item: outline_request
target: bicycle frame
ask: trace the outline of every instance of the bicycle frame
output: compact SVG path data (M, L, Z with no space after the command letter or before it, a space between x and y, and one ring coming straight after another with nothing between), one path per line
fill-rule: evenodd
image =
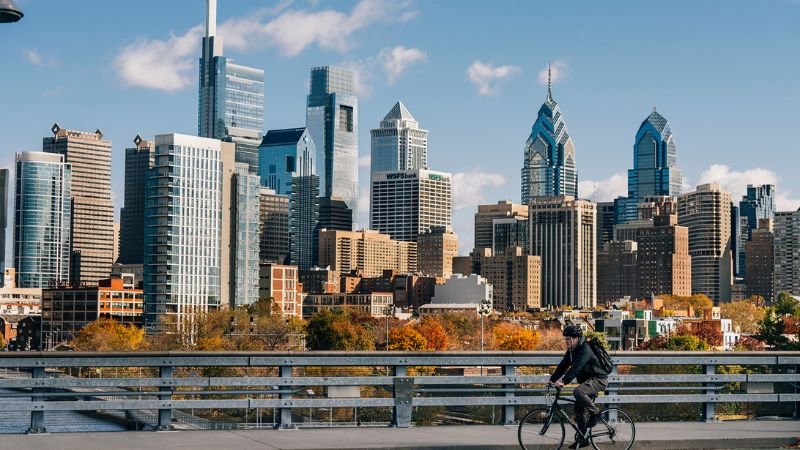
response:
M576 404L575 400L563 398L560 396L562 388L555 387L556 393L552 401L548 406L549 414L547 422L547 426L543 427L540 434L545 434L555 415L558 415L572 427L576 433L580 435L584 439L589 439L591 435L600 436L607 435L613 438L614 430L605 420L600 417L599 419L607 429L603 432L594 433L588 427L585 433L581 433L576 422L561 407L560 401L567 403ZM549 385L545 392L545 397L549 399L551 387Z

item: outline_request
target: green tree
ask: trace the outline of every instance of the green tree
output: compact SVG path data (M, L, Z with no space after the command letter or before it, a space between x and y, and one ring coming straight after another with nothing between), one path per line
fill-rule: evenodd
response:
M374 349L374 335L373 330L360 321L360 317L349 309L338 309L336 310L323 310L313 315L309 320L306 326L306 345L309 350L341 350L350 351Z
M780 316L794 316L800 314L800 306L798 306L798 301L793 298L789 292L783 291L778 294L775 304L773 306L775 313Z
M773 308L770 308L765 315L765 316L759 324L759 331L754 337L759 340L764 342L765 345L771 347L775 350L786 350L789 344L789 339L783 335L785 327L785 323L782 317L778 316L775 312Z
M690 334L679 335L671 336L667 341L665 350L680 351L688 351L707 350L709 347L707 343L698 337Z

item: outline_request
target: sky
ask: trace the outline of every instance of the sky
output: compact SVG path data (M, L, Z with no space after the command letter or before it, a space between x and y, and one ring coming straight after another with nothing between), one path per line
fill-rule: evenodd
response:
M560 106L576 147L580 197L603 202L625 194L635 132L654 107L668 119L678 147L678 160L688 190L701 183L719 181L737 202L749 184L776 183L779 211L800 208L800 143L794 135L800 112L800 0L676 0L668 2L616 1L450 1L418 0L282 1L218 0L218 23L226 57L265 71L265 130L304 126L309 68L328 64L350 68L356 72L359 101L360 224L368 224L370 132L399 99L429 133L429 168L454 173L454 224L461 254L468 254L473 242L473 216L479 204L520 199L520 178L525 142L546 94L546 67L553 67L553 96ZM0 26L0 167L12 168L16 151L41 151L41 142L56 121L62 128L91 131L99 128L113 144L112 197L117 213L123 202L124 152L137 134L147 139L162 133L197 133L197 76L206 1L15 0L26 15L20 22ZM10 256L13 200L10 195L7 252Z

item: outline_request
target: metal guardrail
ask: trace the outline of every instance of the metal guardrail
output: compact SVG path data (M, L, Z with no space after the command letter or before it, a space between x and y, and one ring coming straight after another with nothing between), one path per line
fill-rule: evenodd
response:
M31 417L30 433L44 432L44 414L56 411L158 410L158 429L171 428L173 409L274 408L281 428L292 428L292 411L302 408L392 408L392 425L399 427L410 426L413 407L440 406L502 406L503 423L513 423L517 406L544 404L544 398L536 394L562 356L561 352L151 352L127 353L49 352L0 353L0 410L30 411ZM605 394L597 399L600 404L702 403L704 420L715 420L715 405L721 403L773 403L794 402L797 413L800 400L800 352L611 352L616 365ZM111 367L125 371L126 376L118 378L51 377L54 371L74 370L77 367L93 374ZM302 392L308 386L323 387L329 394L338 387L350 387L350 395L307 398ZM480 376L436 375L432 368L455 368L480 368ZM200 376L198 370L235 370L246 372L239 376ZM3 368L31 373L29 378L3 378ZM739 373L719 373L722 366L747 366L748 371ZM775 383L789 383L789 393L775 393ZM630 373L630 367L652 366L647 374ZM323 376L306 376L301 373L310 368L327 373ZM742 383L752 389L729 389L730 383ZM362 397L365 386L379 387L371 390L372 396ZM698 373L679 373L687 366L693 366ZM140 376L131 376L132 368L139 368ZM491 368L502 375L484 375ZM270 376L249 376L253 370ZM30 398L31 402L19 401L19 397Z

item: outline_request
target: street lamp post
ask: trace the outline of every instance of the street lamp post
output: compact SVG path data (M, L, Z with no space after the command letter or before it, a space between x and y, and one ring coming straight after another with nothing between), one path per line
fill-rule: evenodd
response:
M386 308L385 312L386 318L386 349L388 352L389 348L389 320L391 316L394 316L396 308L395 305L388 305Z
M491 306L488 300L483 300L480 304L479 309L479 313L481 317L481 337L480 348L482 352L484 349L484 316L491 313Z

